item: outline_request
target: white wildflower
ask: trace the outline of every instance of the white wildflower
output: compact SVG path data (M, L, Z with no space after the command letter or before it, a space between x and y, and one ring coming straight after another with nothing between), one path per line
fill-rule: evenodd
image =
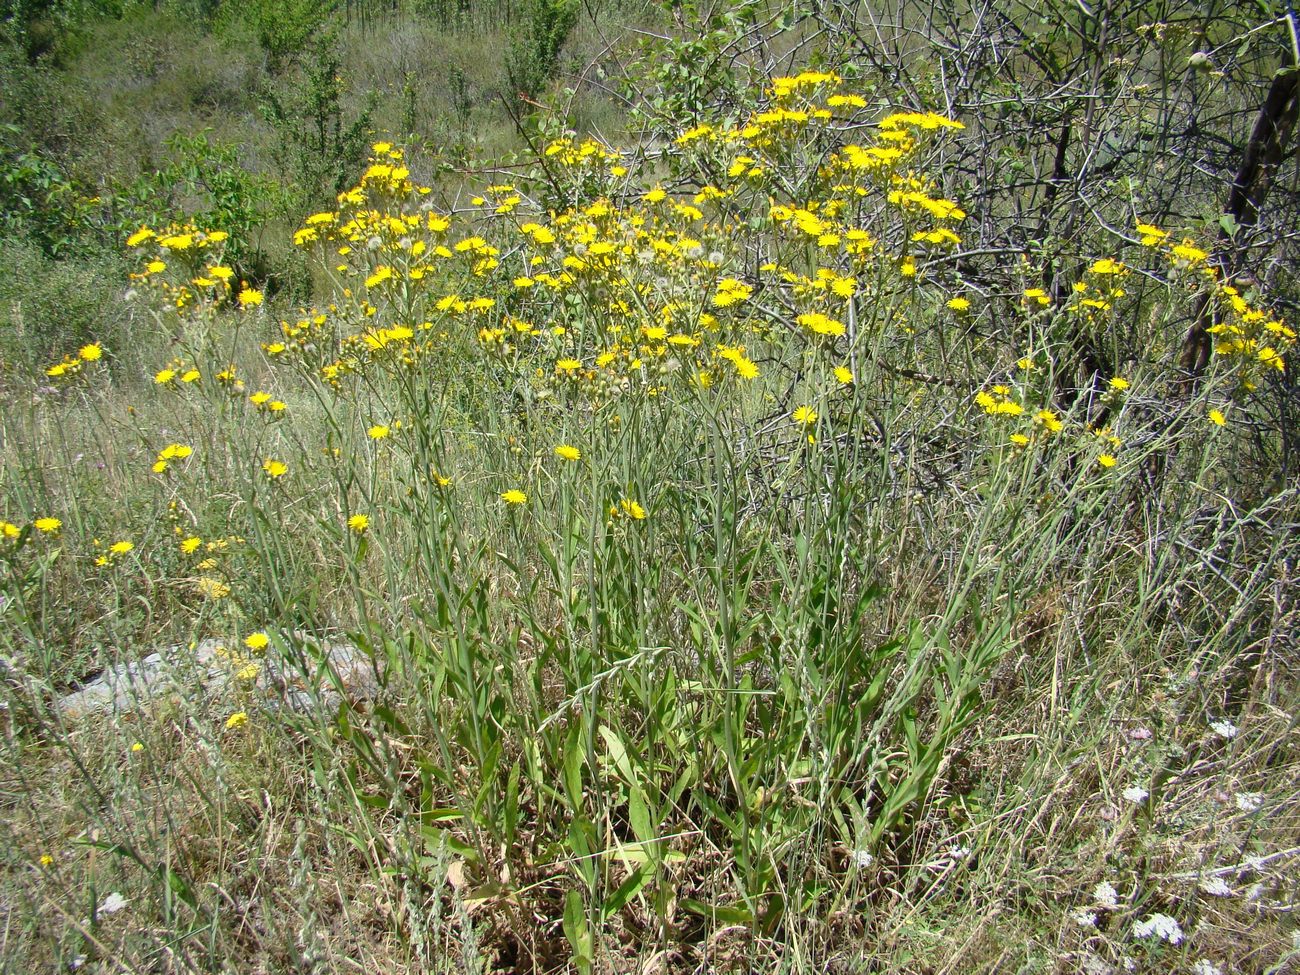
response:
M1070 917L1079 925L1083 927L1095 927L1098 917L1095 912L1081 909L1071 912Z
M1223 970L1207 959L1198 959L1191 967L1191 971L1192 975L1224 975Z
M1245 813L1252 813L1258 810L1262 806L1264 799L1263 793L1255 792L1235 793L1235 801L1238 809Z
M956 844L954 843L947 849L947 856L954 861L965 859L973 852L969 846Z
M1153 736L1152 730L1144 726L1140 726L1130 731L1129 736L1132 740L1141 741L1150 740Z
M870 867L875 861L875 857L869 851L862 849L852 850L851 856L854 867L858 869L865 869Z
M1225 717L1220 719L1209 722L1209 726L1216 734L1225 739L1230 739L1235 737L1239 731L1238 727Z
M1131 803L1142 803L1149 795L1149 791L1140 786L1131 786L1123 791L1122 798Z
M1118 893L1115 887L1106 881L1097 884L1093 891L1093 897L1098 905L1108 910L1112 910L1118 908Z
M1147 938L1153 936L1174 945L1180 944L1184 938L1183 932L1176 919L1161 913L1154 913L1144 921L1137 922L1134 926L1133 933L1135 938Z
M1200 885L1200 889L1205 893L1211 896L1224 897L1228 897L1233 896L1234 892L1224 879L1218 876L1204 878Z

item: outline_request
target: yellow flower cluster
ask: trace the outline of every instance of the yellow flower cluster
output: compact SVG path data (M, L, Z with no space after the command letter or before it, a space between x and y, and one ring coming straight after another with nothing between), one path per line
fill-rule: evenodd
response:
M171 225L161 230L142 227L127 238L127 246L135 251L142 269L129 275L131 279L141 285L156 289L163 297L165 305L178 312L211 311L225 302L231 296L234 271L222 261L228 234L224 231L214 230L204 231L189 223Z

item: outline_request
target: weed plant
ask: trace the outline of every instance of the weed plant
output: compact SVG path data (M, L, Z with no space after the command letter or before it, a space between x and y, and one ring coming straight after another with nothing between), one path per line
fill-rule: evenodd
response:
M99 970L917 971L1266 969L1293 957L1294 715L1294 488L1247 484L1260 394L1285 381L1296 334L1261 296L1243 294L1208 261L1208 243L1140 219L1125 249L1091 254L1073 291L1050 295L1028 255L974 287L956 272L966 210L942 191L944 146L965 136L961 120L922 110L879 114L834 72L775 77L738 118L696 119L667 145L623 150L567 133L453 210L436 207L399 146L378 141L361 179L293 234L329 287L316 307L277 307L226 263L226 232L179 222L130 235L134 351L90 340L48 365L39 388L4 414L2 543L7 952L18 966ZM213 695L202 681L113 717L72 719L56 700L97 665L212 636L224 641L234 689ZM1113 321L1143 321L1142 356L1067 411L1053 399L1073 322L1102 335ZM1198 294L1218 309L1213 366L1195 387L1173 381L1167 362ZM322 644L342 632L371 660L378 694L361 696L326 665ZM254 679L271 658L289 661L313 706L296 713L259 698Z

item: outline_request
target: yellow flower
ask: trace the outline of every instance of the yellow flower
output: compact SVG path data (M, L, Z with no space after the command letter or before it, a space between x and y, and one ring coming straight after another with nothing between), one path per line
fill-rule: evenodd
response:
M521 505L527 502L527 496L523 491L516 489L510 489L500 494L501 499L508 504L515 505Z
M115 543L109 547L111 553L121 555L126 554L133 550L135 546L130 540L124 540Z
M176 371L170 368L166 368L155 373L154 380L156 384L163 385L170 383L176 377Z
M279 478L285 475L288 470L287 465L280 461L272 459L264 460L263 469L268 476L272 478Z
M0 535L11 540L20 536L21 532L18 526L5 521L0 521Z
M391 431L387 425L377 424L371 426L367 432L371 440L379 440L388 437Z
M1141 223L1137 223L1136 228L1137 232L1142 235L1141 244L1145 246L1153 246L1162 243L1168 236L1167 232L1153 225Z
M619 506L623 513L634 520L643 520L648 516L643 507L635 500L628 498L624 498L619 501Z
M233 276L233 270L225 266L218 265L209 267L207 274L211 277L221 281L229 281Z
M191 383L199 381L201 378L201 374L199 370L192 368L183 373L180 378L183 383Z
M218 579L208 576L202 576L195 582L195 589L200 595L214 600L218 600L229 596L231 592L230 587Z
M265 297L261 291L245 286L239 293L237 297L241 308L246 308L261 305Z
M1104 258L1096 261L1089 269L1091 273L1102 275L1114 275L1126 273L1126 267L1121 263L1109 258Z
M568 461L575 461L579 460L581 456L581 452L579 448L568 445L561 445L555 448L556 455Z
M347 523L350 530L359 535L364 533L367 529L369 524L369 516L363 513L353 515L348 519Z
M1209 255L1206 251L1194 246L1190 239L1185 239L1182 244L1174 246L1171 250L1172 255L1179 260L1185 261L1189 264L1193 264L1203 260Z
M136 741L132 745L130 750L134 753L138 753L144 750L144 746L142 742Z
M264 651L268 646L270 641L268 635L262 631L257 631L245 638L244 643L250 650L259 651Z
M1224 426L1226 423L1226 417L1224 413L1217 409L1210 409L1208 413L1208 417L1211 422L1218 426Z
M1063 428L1063 423L1052 410L1043 409L1038 412L1035 417L1035 421L1042 424L1049 432L1054 433L1060 432Z
M129 247L135 247L154 236L154 232L150 229L146 227L142 227L127 238L126 245Z
M948 308L959 313L964 313L970 309L970 301L963 297L958 296L951 299L946 303Z
M806 406L800 406L793 411L792 416L792 420L805 426L809 426L815 423L818 418L818 414L813 408Z
M1017 433L1011 435L1010 439L1012 444L1018 447L1026 447L1030 442L1029 437L1023 434Z
M240 728L247 724L248 720L248 716L246 712L241 711L233 713L224 723L227 730L232 730Z
M796 320L801 325L818 335L837 337L845 334L845 328L844 324L818 312L800 314Z
M1101 454L1097 459L1100 466L1107 469L1112 468L1116 465L1117 461L1113 455L1109 454Z
M81 360L88 362L96 361L102 357L103 351L100 343L92 343L81 347L78 354Z
M33 523L35 528L42 533L55 533L61 528L62 524L59 518L49 517L37 518Z
M42 867L48 867L54 864L54 858L48 854L43 854L40 858L39 862Z
M834 368L834 374L838 382L845 385L851 385L854 381L854 377L851 370L844 366L839 366Z
M746 300L753 294L753 287L735 278L725 278L718 283L717 292L712 299L712 304L717 307L726 307Z
M196 536L191 536L183 540L180 544L180 550L185 554L191 554L197 550L202 544L202 539Z
M1125 379L1121 377L1112 377L1109 381L1110 388L1119 391L1124 391L1130 388L1130 383Z

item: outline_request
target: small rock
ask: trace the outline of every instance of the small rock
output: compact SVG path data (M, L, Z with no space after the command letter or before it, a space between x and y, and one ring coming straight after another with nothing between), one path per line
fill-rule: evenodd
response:
M320 642L303 638L294 641L287 657L271 646L263 656L254 656L241 646L209 638L192 647L176 646L152 653L140 660L111 665L79 690L61 697L57 707L68 718L107 713L118 715L132 712L165 696L182 699L192 698L196 685L208 696L223 696L233 687L253 692L268 711L286 707L300 714L318 710L333 712L345 698L352 702L373 699L379 691L379 669L371 658L353 644Z

